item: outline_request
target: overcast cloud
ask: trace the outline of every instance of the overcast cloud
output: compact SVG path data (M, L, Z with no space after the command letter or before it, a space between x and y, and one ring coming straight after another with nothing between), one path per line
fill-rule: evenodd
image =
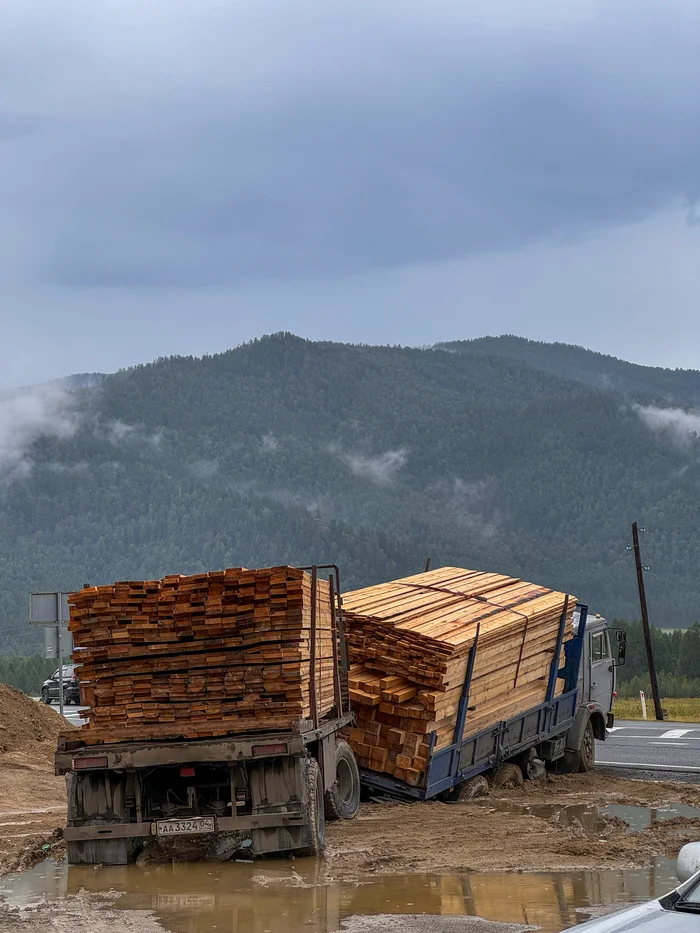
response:
M0 318L5 341L32 351L9 358L0 385L26 378L33 365L50 375L76 370L109 369L165 353L215 351L267 330L286 329L312 336L418 344L508 330L543 339L570 340L646 362L700 367L700 323L700 232L696 221L700 179L700 5L694 0L567 0L430 0L199 0L63 0L11 0L3 5L0 45ZM95 332L110 327L108 346Z

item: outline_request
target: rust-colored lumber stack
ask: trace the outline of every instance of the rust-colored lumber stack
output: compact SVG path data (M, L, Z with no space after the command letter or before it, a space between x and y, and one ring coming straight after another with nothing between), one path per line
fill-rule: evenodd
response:
M575 598L506 576L448 567L343 595L350 660L350 695L356 715L356 727L348 731L350 742L362 766L391 775L416 787L422 783L432 748L439 749L544 702L562 617L566 604L565 641L571 638ZM472 646L479 631L468 700L469 709L462 737L454 735ZM560 694L564 685L559 679L556 694ZM558 666L564 665L563 645Z
M175 737L198 738L246 731L283 729L313 713L312 662L318 715L323 717L334 705L334 627L329 583L317 580L315 650L312 645L312 579L309 574L287 566L259 570L234 569L190 576L168 576L161 580L130 582L84 589L70 597L70 626L77 651L82 702L90 707L81 737L88 743L154 739Z

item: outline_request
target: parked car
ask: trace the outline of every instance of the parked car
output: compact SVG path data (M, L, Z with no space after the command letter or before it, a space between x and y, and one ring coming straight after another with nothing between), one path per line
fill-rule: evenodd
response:
M77 675L75 665L63 666L63 678L64 704L73 703L78 706L80 702L79 685L79 679ZM41 695L42 702L49 704L59 699L59 668L42 684Z
M644 933L700 933L700 843L696 842L684 846L679 855L677 863L677 874L682 883L672 892L658 899L582 924L576 929L590 933L622 933L622 931L640 930Z

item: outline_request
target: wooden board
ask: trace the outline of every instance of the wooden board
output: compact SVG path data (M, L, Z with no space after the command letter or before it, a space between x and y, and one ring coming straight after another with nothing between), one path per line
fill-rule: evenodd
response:
M312 680L315 684L318 715L324 716L334 709L337 679L334 614L327 580L317 580L315 630L312 621L312 580L309 574L289 566L254 570L240 568L188 576L170 575L161 580L131 581L84 589L69 598L70 618L83 703L89 707L83 732L86 743L104 741L103 736L118 731L122 741L130 729L141 738L160 735L157 729L185 729L198 738L207 735L207 723L227 722L227 733L247 730L256 718L270 728L312 715Z
M349 677L350 694L356 713L356 726L346 733L362 767L391 775L416 787L424 781L432 746L436 751L453 743L470 650L478 634L478 645L469 698L469 707L463 738L544 702L565 604L567 608L563 640L573 637L572 619L577 599L534 584L501 575L448 567L343 595L348 645L352 664ZM563 646L556 669L564 666L565 655ZM559 680L556 693L561 693L563 684Z

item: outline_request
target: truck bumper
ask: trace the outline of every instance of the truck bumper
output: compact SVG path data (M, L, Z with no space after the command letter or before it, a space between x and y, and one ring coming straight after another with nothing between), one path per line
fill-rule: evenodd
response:
M156 822L143 822L141 823L128 823L98 824L78 826L68 826L64 831L64 837L67 842L96 841L114 839L156 837ZM306 818L303 813L265 814L235 817L225 817L215 818L215 832L206 834L213 837L218 833L256 830L283 827L303 826Z

